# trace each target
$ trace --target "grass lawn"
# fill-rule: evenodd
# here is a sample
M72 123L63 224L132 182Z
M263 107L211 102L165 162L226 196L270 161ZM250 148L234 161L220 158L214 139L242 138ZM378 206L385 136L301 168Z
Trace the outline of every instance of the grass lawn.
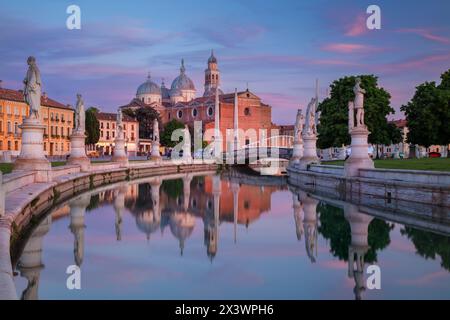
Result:
M393 169L416 170L422 170L445 171L450 171L450 158L424 158L420 159L402 159L404 160L396 159L374 160L375 166L376 168L385 169ZM332 161L322 162L322 164L343 166L345 162L341 160Z
M11 163L0 163L0 171L4 174L6 174L11 173L13 166L13 164ZM62 166L66 164L66 162L62 161L57 161L55 162L51 162L52 167Z

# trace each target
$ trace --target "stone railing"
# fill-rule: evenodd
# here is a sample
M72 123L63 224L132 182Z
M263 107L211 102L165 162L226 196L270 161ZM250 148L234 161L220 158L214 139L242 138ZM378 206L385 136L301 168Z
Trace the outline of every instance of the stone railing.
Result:
M359 169L359 176L363 178L367 178L380 179L400 181L416 183L421 184L427 184L446 185L450 187L450 172L423 171L421 170L405 170L383 169Z

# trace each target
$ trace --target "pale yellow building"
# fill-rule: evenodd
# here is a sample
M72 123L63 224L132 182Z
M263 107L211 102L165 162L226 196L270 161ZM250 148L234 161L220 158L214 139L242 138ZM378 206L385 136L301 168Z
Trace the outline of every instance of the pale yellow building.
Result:
M96 116L99 122L100 132L99 140L96 145L96 149L100 155L107 155L105 156L113 155L116 135L116 125L117 115L114 113L97 112ZM133 156L137 155L139 142L139 122L132 118L124 114L123 116L125 148L128 153L128 155Z

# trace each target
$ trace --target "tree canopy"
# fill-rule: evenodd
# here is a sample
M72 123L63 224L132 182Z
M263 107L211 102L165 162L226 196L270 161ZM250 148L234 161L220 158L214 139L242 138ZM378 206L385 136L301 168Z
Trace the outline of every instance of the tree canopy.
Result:
M134 110L127 108L128 109L123 109L123 113L127 115L136 119L139 123L139 138L148 139L152 137L153 133L153 122L155 118L158 119L160 129L161 127L161 122L159 113L154 109L150 107L141 107L140 109Z
M401 110L405 113L409 131L407 137L409 143L428 147L432 145L446 145L450 144L450 69L441 75L441 82L439 86L434 82L426 82L416 87L416 91L412 99L407 104L402 106Z
M94 107L89 107L85 112L85 117L86 137L87 135L85 142L87 145L92 145L96 144L99 140L100 136L100 125L96 115L99 111L98 109Z
M173 131L184 128L184 124L180 122L175 119L173 119L165 125L163 133L160 135L161 139L161 143L165 146L170 147L174 147L177 143L178 145L178 141L172 141L172 139L171 139Z
M339 147L343 145L350 145L351 139L348 130L348 102L355 99L353 88L355 84L356 76L348 76L335 81L330 85L331 91L330 96L321 102L317 108L320 113L320 122L318 126L318 147L322 149L333 147ZM397 133L393 136L390 135L396 130L390 129L387 119L387 115L396 113L390 105L390 95L385 89L378 86L378 78L373 75L360 75L361 83L361 87L366 91L364 103L365 118L365 122L370 132L369 139L369 143L376 144L389 144L393 138L398 137Z

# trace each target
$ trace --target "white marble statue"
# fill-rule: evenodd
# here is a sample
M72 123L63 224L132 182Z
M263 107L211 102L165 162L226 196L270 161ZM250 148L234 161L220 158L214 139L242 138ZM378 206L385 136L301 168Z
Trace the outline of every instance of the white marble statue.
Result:
M85 131L85 119L84 102L81 94L77 94L77 99L75 115L75 130L84 133Z
M354 104L354 108L356 111L356 126L359 127L363 127L365 126L364 121L364 95L366 92L365 90L361 88L361 80L360 78L356 78L356 83L353 90L355 95Z
M153 121L153 141L156 142L160 143L159 132L159 124L157 119L156 117Z
M26 76L23 82L24 84L24 96L25 102L29 105L30 109L30 114L29 118L39 119L40 106L41 102L41 95L42 85L40 73L38 66L37 68L36 59L31 56L27 59L27 63L29 66Z
M316 98L312 98L310 102L307 107L305 125L303 129L303 134L310 135L315 135L316 133L316 124L315 120L316 112Z
M116 137L122 139L123 137L124 128L123 127L123 116L121 108L119 108L117 112L116 129Z
M294 142L302 141L301 140L301 134L303 130L303 124L304 118L301 109L298 109L294 130Z

